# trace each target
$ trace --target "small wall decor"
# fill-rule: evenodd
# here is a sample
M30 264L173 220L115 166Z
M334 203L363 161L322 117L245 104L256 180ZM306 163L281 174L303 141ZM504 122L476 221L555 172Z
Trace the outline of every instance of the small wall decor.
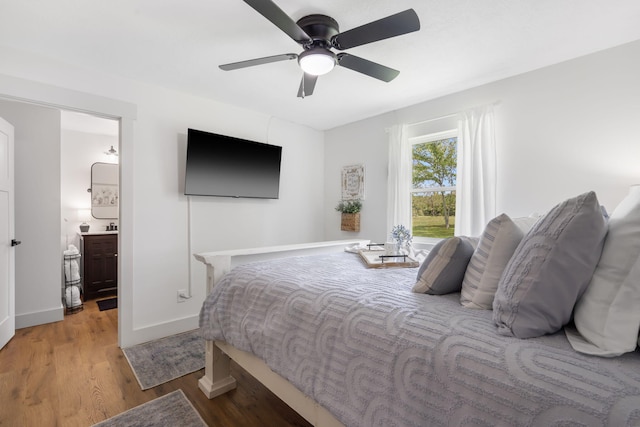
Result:
M360 232L360 212L351 214L345 213L341 214L341 231L347 231Z
M342 200L352 200L356 199L360 200L364 200L365 193L364 180L364 165L352 165L343 167L342 172Z
M351 231L360 232L360 211L362 207L362 203L358 200L350 200L344 201L344 200L339 202L335 209L341 213L341 231Z

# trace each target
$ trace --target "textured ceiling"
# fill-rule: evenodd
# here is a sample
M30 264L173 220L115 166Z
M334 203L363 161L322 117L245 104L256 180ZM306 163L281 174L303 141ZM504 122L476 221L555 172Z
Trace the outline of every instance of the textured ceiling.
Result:
M295 60L232 71L221 71L217 65L283 53L300 53L301 47L241 0L54 0L0 0L0 45L49 57L71 64L91 68L244 107L318 129L327 129L385 112L636 40L640 39L640 1L636 0L327 0L274 0L294 21L307 14L322 13L335 18L343 31L409 8L415 9L421 21L421 31L347 50L353 54L401 70L400 76L388 84L341 67L319 78L313 95L304 99L295 97L302 74Z

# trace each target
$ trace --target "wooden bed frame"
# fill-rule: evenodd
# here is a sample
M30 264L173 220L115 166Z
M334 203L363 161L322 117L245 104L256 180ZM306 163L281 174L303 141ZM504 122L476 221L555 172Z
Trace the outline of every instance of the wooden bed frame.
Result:
M205 375L199 381L199 389L210 399L236 388L236 381L230 374L230 361L233 360L313 425L319 427L335 427L344 426L331 413L300 391L288 381L271 370L262 360L251 354L237 349L226 343L218 341L206 341L206 356ZM207 294L209 294L221 277L235 267L246 263L302 255L312 255L343 251L346 246L357 244L368 244L369 240L342 240L315 243L202 253L194 254L195 258L206 265Z

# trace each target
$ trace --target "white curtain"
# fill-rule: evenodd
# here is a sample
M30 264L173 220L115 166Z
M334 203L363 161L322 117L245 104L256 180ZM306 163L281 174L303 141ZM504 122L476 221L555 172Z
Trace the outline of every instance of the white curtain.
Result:
M494 129L493 106L489 105L465 111L459 114L458 123L458 151L456 213L455 235L478 236L483 232L486 225L496 214L496 155Z
M412 148L408 140L407 133L408 125L394 125L389 130L389 153L387 219L387 233L390 233L393 226L402 225L410 229L411 225L411 203L410 192L412 184Z

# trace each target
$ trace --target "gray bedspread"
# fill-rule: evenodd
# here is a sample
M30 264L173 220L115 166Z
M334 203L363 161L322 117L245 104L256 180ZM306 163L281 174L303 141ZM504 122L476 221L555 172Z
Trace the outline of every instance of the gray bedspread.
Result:
M563 333L525 340L497 335L491 311L467 309L459 305L459 295L433 296L410 292L418 269L366 269L357 254L341 253L330 255L299 257L249 264L235 268L218 283L203 305L199 321L206 339L224 341L239 349L255 354L304 393L325 407L347 426L574 426L611 426L640 425L640 355L638 351L613 359L585 356L573 351Z

